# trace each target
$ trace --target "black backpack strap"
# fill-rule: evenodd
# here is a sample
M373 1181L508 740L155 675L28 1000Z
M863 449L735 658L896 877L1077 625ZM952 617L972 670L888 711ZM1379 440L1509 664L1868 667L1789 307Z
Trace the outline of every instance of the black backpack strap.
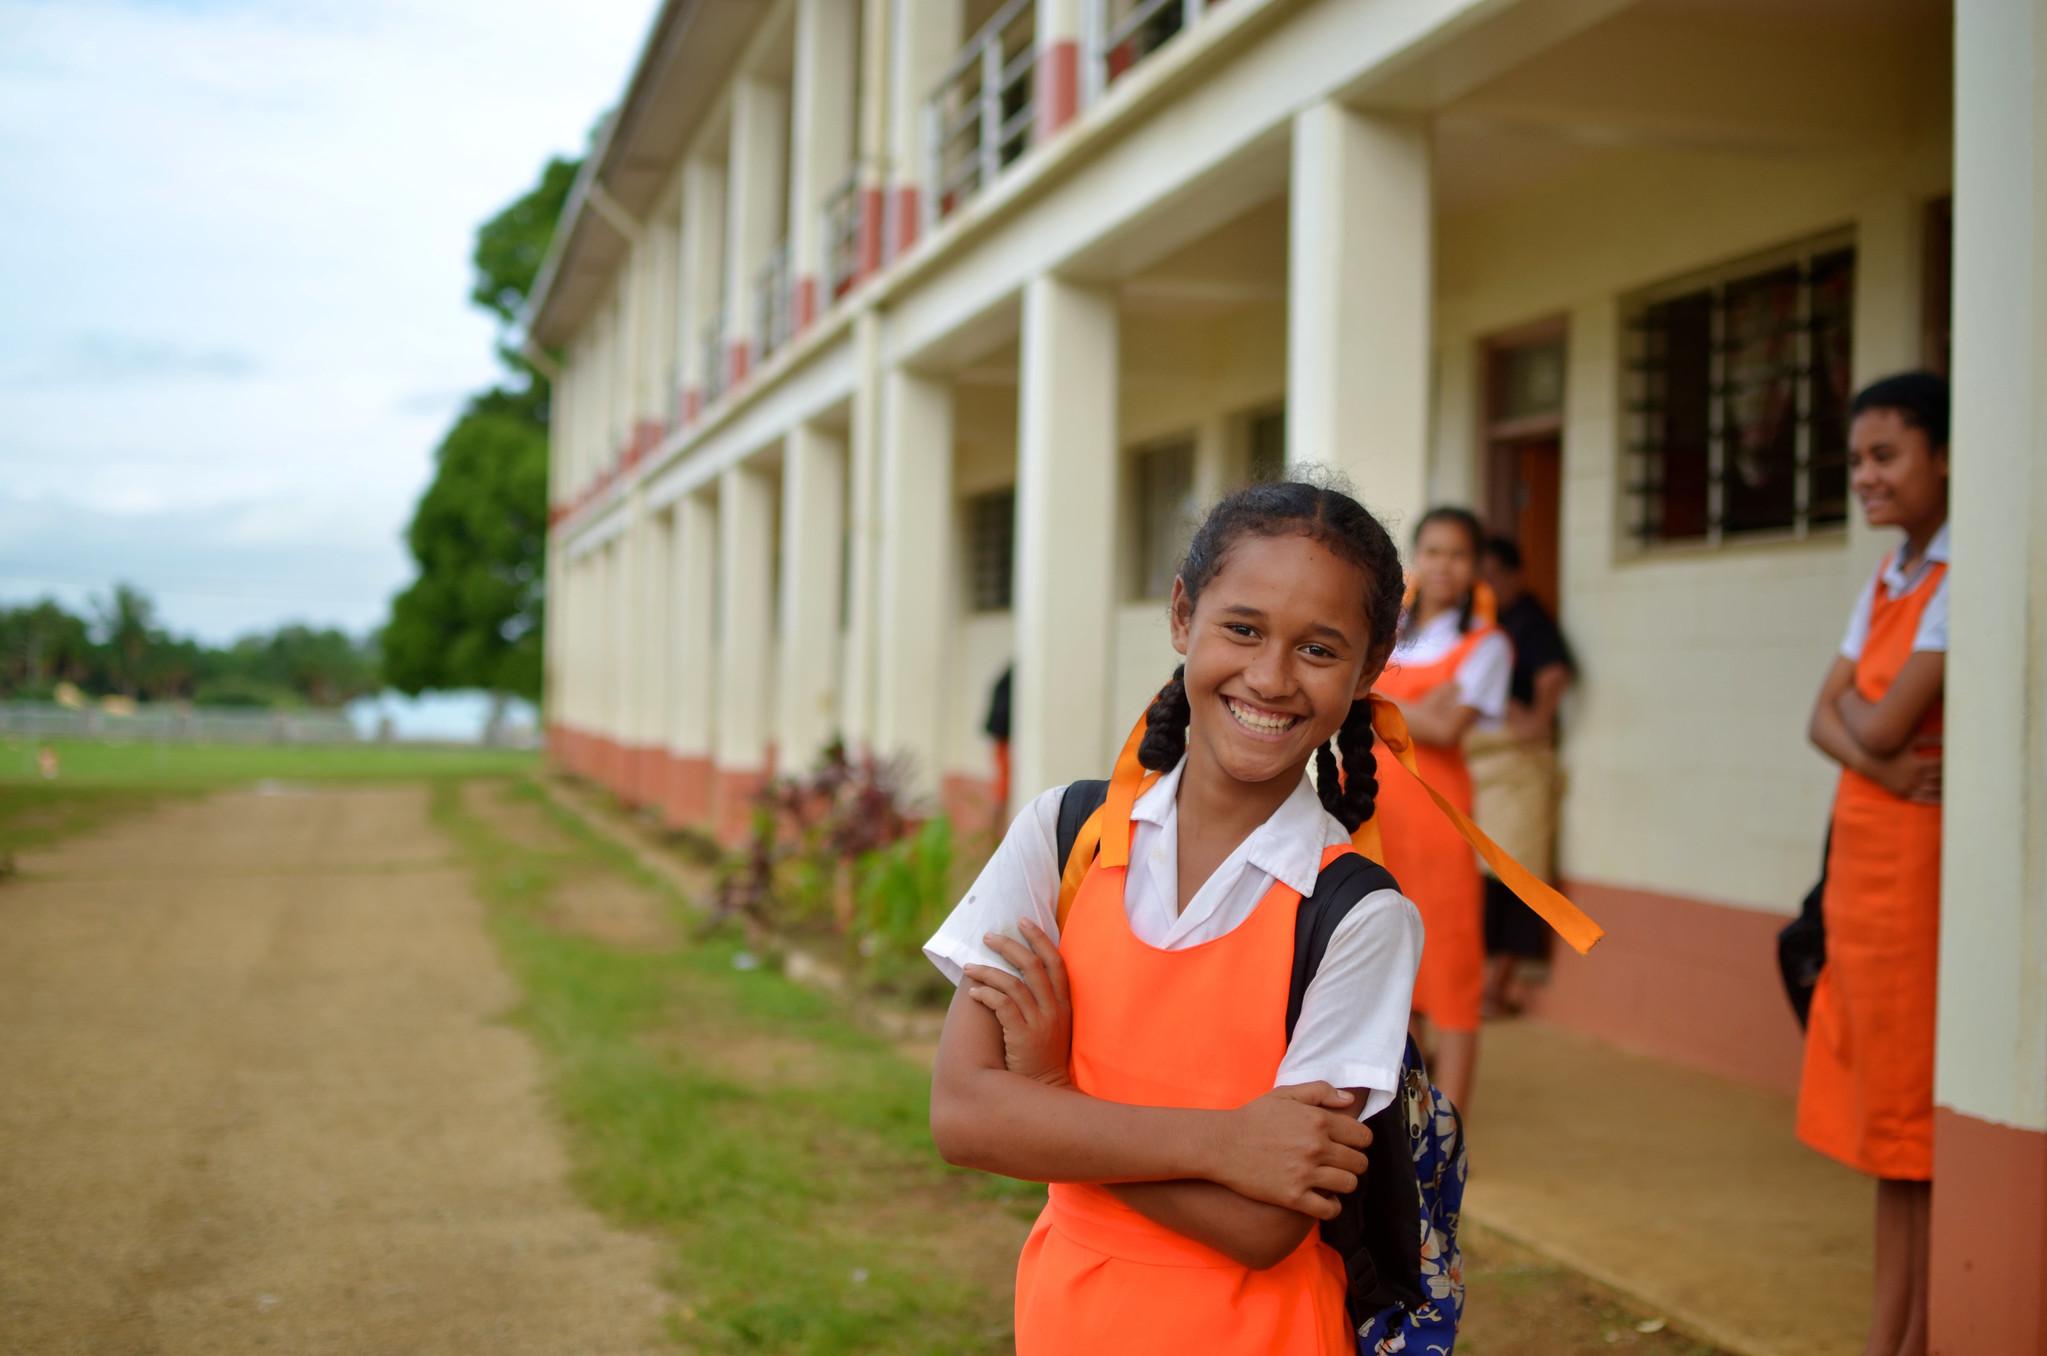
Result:
M1321 1238L1344 1259L1347 1286L1346 1304L1355 1327L1393 1303L1414 1307L1424 1302L1420 1271L1421 1192L1409 1141L1403 1074L1389 1105L1366 1120L1373 1137L1368 1169L1357 1190L1342 1198L1339 1217L1321 1222ZM1320 966L1336 927L1361 900L1378 891L1399 888L1388 870L1359 853L1348 853L1331 862L1320 874L1312 894L1302 899L1296 917L1294 954L1285 1030L1290 1042L1306 991Z
M1384 867L1359 853L1350 851L1323 868L1312 893L1300 902L1295 925L1293 966L1285 1023L1286 1039L1291 1040L1307 987L1319 968L1336 927L1357 903L1376 891L1398 888L1393 876ZM1065 807L1062 803L1061 832L1065 835Z
M1083 780L1070 783L1062 793L1057 820L1057 856L1059 870L1063 873L1079 833L1090 816L1105 802L1109 783L1105 780Z

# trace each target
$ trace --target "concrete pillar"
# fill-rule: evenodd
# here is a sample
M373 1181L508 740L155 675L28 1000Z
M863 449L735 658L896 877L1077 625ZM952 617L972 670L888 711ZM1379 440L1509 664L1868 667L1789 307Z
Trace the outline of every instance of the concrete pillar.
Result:
M857 381L851 402L847 496L847 615L845 620L839 711L840 728L851 748L866 750L875 747L875 696L877 655L879 651L877 570L880 535L879 475L882 443L882 377L878 316L868 308L856 314L852 338Z
M879 270L884 258L886 189L889 182L892 126L891 35L893 0L863 0L860 40L860 75L858 85L859 238L856 280L864 280Z
M757 283L775 248L783 242L786 225L786 166L788 132L784 90L755 77L742 77L733 85L727 194L728 213L725 291L729 381L743 382L760 352L756 321Z
M1932 1249L1931 1350L1943 1356L2047 1350L2047 1028L2047 90L2047 0L1956 6L1952 523L1955 537L1946 700L1945 789Z
M668 687L664 700L669 766L663 798L664 817L672 824L707 825L711 812L713 759L717 709L716 640L718 549L717 505L708 495L690 494L678 500L671 511L673 552L669 562Z
M935 796L942 780L942 731L948 692L949 638L953 630L953 415L951 386L945 379L893 367L884 377L882 405L878 611L874 743L878 753L911 759L914 791Z
M821 294L827 274L827 243L823 211L827 198L853 168L856 122L855 89L860 57L857 0L797 0L791 116L795 134L790 140L789 232L792 284L792 330L801 333L829 303Z
M742 463L721 473L719 485L719 631L717 639L716 813L719 837L731 842L745 833L752 794L766 781L773 698L771 686L773 633L774 524L775 504L772 483L763 472Z
M846 451L843 439L812 424L798 424L786 439L782 480L780 710L776 723L779 756L792 771L807 768L837 730L840 623L845 512Z
M1855 282L1852 303L1852 389L1858 389L1877 378L1922 367L1922 331L1924 201L1909 193L1893 190L1865 204L1855 219ZM1852 568L1846 573L1840 607L1846 612L1867 580L1876 560L1894 544L1895 530L1868 526L1864 515L1851 502L1847 522Z
M1429 143L1425 124L1405 117L1366 115L1326 101L1295 115L1291 151L1288 281L1287 454L1289 465L1322 462L1348 474L1361 499L1389 522L1398 539L1426 504L1432 270Z
M913 246L920 231L929 158L926 107L935 85L962 45L960 0L872 0L896 6L891 29L893 49L891 92L891 165L894 190L890 207L887 256L893 260Z
M663 432L673 425L679 412L680 376L677 364L678 314L679 219L672 199L649 224L642 248L648 253L648 267L644 284L645 321L642 328L642 341L647 355L642 374L642 416L658 423Z
M1114 609L1120 468L1117 435L1118 324L1113 293L1042 275L1025 285L1020 377L1014 621L1016 626L1012 748L1014 767L1011 805L1021 805L1049 786L1079 778L1105 776L1113 752L1111 730L1138 713L1105 711L1102 696L1113 690L1112 618Z
M637 585L628 623L635 637L635 687L633 744L635 761L633 801L646 806L661 802L666 759L667 718L664 706L673 651L667 631L673 615L669 605L671 556L670 521L667 515L646 512L636 503L633 518L635 572Z
M610 747L605 783L620 796L630 800L629 772L634 719L636 630L632 623L633 577L629 537L621 532L604 547L606 632L604 643L607 670L605 731Z
M1035 0L1035 40L1038 50L1034 99L1034 140L1041 142L1054 135L1077 115L1081 97L1081 54L1086 40L1082 0Z
M697 158L686 162L683 172L682 231L678 285L678 348L682 387L682 422L693 424L712 397L704 382L709 365L724 359L705 350L705 333L723 315L725 290L725 172L722 164Z

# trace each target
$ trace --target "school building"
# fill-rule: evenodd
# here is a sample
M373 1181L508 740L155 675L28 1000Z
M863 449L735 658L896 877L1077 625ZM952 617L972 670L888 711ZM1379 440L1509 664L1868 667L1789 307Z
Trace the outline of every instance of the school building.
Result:
M671 819L734 835L771 770L804 767L831 737L909 761L920 792L969 822L988 818L987 694L1013 663L1016 794L1099 773L1171 664L1163 604L1191 516L1229 486L1303 462L1340 468L1399 535L1427 503L1466 502L1520 540L1584 665L1567 717L1563 867L1571 891L1612 934L1591 960L1559 960L1544 1015L1635 1048L1781 1088L1795 1081L1800 1040L1776 985L1773 936L1816 876L1834 774L1803 738L1810 703L1857 591L1886 547L1846 495L1844 403L1867 378L1922 365L1954 375L1954 524L1934 1332L1943 1353L2047 1351L2047 627L2047 0L969 0L668 0L579 179L526 319L532 347L556 364L546 712L552 758Z

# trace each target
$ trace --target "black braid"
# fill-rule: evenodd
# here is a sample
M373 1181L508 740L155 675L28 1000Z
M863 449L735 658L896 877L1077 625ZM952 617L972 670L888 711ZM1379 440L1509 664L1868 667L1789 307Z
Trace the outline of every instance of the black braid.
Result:
M1354 702L1334 741L1341 755L1343 793L1340 807L1331 811L1346 828L1354 832L1375 814L1378 785L1370 700Z
M1183 683L1184 665L1177 666L1172 677L1160 690L1146 711L1146 732L1139 750L1139 761L1148 769L1161 772L1170 770L1184 756L1191 711Z

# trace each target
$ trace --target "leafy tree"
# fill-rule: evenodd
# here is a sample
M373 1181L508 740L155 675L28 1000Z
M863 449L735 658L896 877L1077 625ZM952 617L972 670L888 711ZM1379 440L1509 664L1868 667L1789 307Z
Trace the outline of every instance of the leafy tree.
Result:
M420 566L420 577L394 600L391 619L381 637L385 678L401 691L472 687L537 699L540 691L542 605L547 507L547 447L545 434L519 411L517 397L496 389L477 397L437 450L435 478L419 503L408 531L408 543Z
M435 472L407 530L407 543L420 568L418 578L395 598L381 641L384 677L398 690L484 688L503 700L508 694L538 700L542 673L541 643L547 521L547 384L505 340L533 286L581 162L556 157L547 163L534 187L479 227L472 259L475 271L470 298L499 321L498 352L512 379L473 398L435 453Z
M153 602L137 588L127 583L117 583L110 596L94 600L96 640L105 647L110 670L109 678L120 693L132 697L140 695L146 661L152 649L161 638Z

